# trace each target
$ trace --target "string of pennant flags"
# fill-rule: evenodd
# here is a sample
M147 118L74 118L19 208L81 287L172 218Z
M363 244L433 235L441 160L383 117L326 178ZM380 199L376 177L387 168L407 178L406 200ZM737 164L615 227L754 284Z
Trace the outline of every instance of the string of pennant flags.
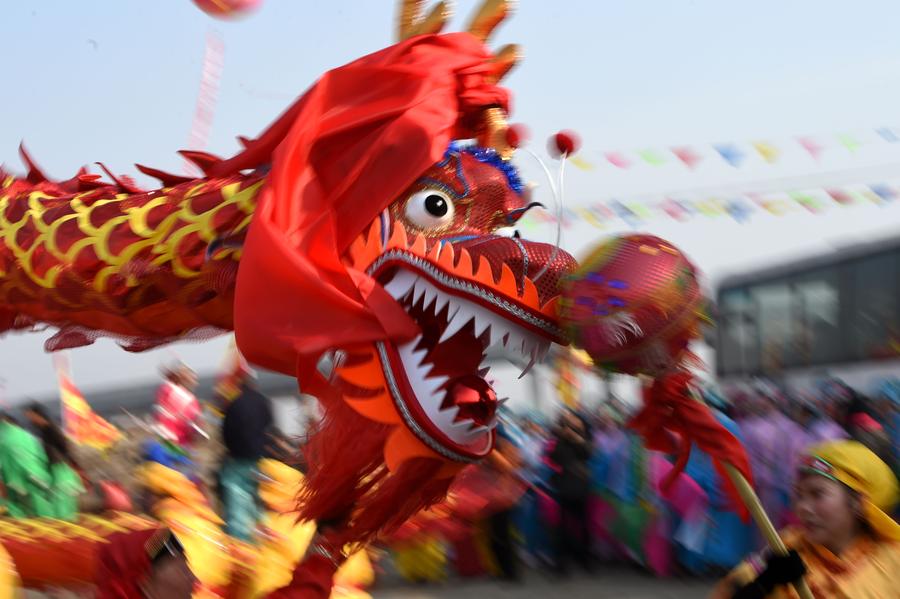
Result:
M822 136L799 136L783 142L775 142L763 140L692 145L682 145L663 148L648 148L631 151L609 151L600 153L602 162L624 171L640 164L655 167L673 164L692 170L712 161L723 162L737 169L750 164L777 164L785 154L799 151L818 161L825 152L833 148L839 148L853 155L865 146L900 143L900 127L880 127L875 129L856 133L841 133ZM583 170L595 169L596 154L590 158L576 156L572 161L573 165Z
M598 228L605 228L621 220L632 228L659 219L667 219L678 222L686 222L698 218L730 218L739 223L746 223L759 214L778 216L794 213L820 214L830 209L866 205L884 206L900 199L900 180L895 182L849 185L824 188L805 188L792 191L760 192L693 196L665 195L642 200L610 199L564 208L562 216L562 227L567 228L583 221ZM519 225L526 230L533 229L542 224L556 223L556 217L549 211L534 210L528 213Z

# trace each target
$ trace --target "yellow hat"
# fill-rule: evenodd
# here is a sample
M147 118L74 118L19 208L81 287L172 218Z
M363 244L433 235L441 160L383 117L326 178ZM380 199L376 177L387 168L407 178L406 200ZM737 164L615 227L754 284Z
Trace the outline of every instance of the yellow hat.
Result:
M859 442L842 440L824 443L811 448L801 467L804 471L822 475L843 484L859 494L863 501L864 517L874 532L883 538L900 541L900 525L889 515L900 499L900 488L896 477L887 465L874 453Z

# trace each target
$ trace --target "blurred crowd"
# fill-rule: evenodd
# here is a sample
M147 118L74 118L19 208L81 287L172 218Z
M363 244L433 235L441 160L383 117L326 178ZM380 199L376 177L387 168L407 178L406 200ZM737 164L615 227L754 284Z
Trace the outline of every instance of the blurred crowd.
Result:
M399 574L410 580L441 580L448 577L490 574L509 580L518 580L522 565L564 576L576 567L589 571L603 563L630 563L658 576L722 576L764 543L754 525L734 514L723 481L708 455L694 447L685 470L664 493L660 486L673 467L671 456L646 449L639 437L626 426L630 415L622 404L615 403L588 414L566 409L552 423L536 415L519 418L507 416L501 425L498 451L503 457L503 466L493 460L478 468L488 472L479 483L477 475L466 478L454 489L443 519L453 524L428 526L422 522L391 548ZM798 523L790 504L803 457L809 448L827 441L855 438L898 472L900 463L900 381L886 381L867 396L838 380L826 380L812 388L790 392L767 382L720 391L708 387L701 393L719 421L745 445L752 465L757 493L778 529ZM466 499L480 495L480 504Z
M613 401L587 413L565 407L552 421L541 415L501 413L496 450L482 463L463 471L446 500L417 516L372 548L383 577L420 582L462 577L494 576L515 583L526 567L565 577L574 570L590 571L602 564L631 564L657 576L721 577L764 544L754 525L735 514L724 484L709 455L694 446L685 469L668 488L663 483L674 469L672 456L649 450L628 425L631 414L624 403ZM135 461L156 463L179 472L199 488L224 522L224 532L237 541L255 545L271 508L262 500L260 462L273 460L303 472L298 445L275 429L270 401L257 390L252 374L244 371L205 411L194 394L196 375L182 364L165 369L152 416L145 422ZM900 469L900 381L886 381L867 395L835 379L807 389L787 391L767 382L725 390L702 389L702 397L717 419L745 446L753 467L755 491L778 529L798 523L791 504L802 462L809 448L827 441L853 439L866 446L896 472ZM130 489L81 465L63 433L39 404L25 408L23 423L6 414L0 425L0 478L8 517L41 516L74 521L85 509L85 490L103 495L97 509L153 512L152 492Z

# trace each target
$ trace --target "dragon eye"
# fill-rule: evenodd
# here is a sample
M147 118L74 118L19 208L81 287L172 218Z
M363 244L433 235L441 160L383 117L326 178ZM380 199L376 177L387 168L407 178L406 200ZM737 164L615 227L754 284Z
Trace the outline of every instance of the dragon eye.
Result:
M455 213L455 207L453 202L444 191L428 188L419 191L411 195L406 204L405 215L410 222L421 229L431 229L443 227L452 223Z

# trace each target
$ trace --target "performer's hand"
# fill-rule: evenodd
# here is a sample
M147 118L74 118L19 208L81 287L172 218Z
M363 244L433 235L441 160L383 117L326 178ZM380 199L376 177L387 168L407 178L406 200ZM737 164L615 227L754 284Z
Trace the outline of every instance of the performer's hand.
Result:
M773 555L768 558L766 568L754 581L740 589L733 595L733 599L765 599L778 585L786 585L800 580L807 570L805 565L797 552L792 550L786 555Z
M759 577L773 588L778 585L784 585L800 580L807 570L806 567L799 555L796 551L792 550L786 555L773 555L768 559L766 568Z

